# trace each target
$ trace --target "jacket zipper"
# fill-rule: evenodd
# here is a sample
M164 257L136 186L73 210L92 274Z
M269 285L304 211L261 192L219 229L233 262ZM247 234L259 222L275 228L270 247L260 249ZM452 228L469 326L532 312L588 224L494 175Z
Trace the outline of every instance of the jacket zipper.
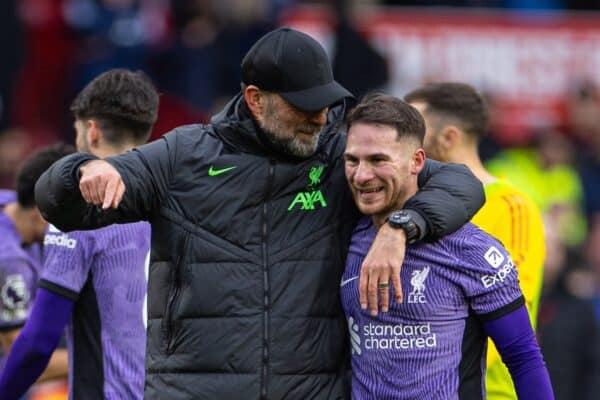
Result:
M268 226L267 222L268 216L268 202L269 198L270 184L273 180L274 172L274 161L270 160L267 183L265 190L265 200L263 204L262 227L263 280L264 295L263 304L263 349L262 360L261 383L261 400L267 400L269 352L269 336L270 300L268 248L267 244L268 230Z
M167 310L164 317L166 321L167 327L165 337L167 346L166 350L167 354L172 354L173 348L172 338L173 330L173 317L172 317L178 297L181 285L181 268L185 257L185 253L190 234L189 232L186 232L175 265L173 284L169 298L168 297Z

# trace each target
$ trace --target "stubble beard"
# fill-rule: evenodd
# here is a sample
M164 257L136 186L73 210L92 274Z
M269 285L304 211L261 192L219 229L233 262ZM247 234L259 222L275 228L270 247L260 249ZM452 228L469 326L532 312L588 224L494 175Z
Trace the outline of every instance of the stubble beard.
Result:
M301 140L292 129L285 127L277 115L273 107L267 106L266 117L260 126L269 142L280 151L285 154L300 158L307 158L313 155L316 151L322 130L314 125L299 126L298 128L304 131L318 131L313 134L308 142Z

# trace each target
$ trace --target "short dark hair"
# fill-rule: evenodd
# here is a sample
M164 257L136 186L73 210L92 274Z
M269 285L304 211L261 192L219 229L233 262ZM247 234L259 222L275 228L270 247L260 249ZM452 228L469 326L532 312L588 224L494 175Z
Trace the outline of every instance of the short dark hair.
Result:
M486 134L489 116L488 107L483 97L471 86L465 83L451 82L439 82L437 83L431 83L414 90L405 95L404 100L411 103L421 102L426 103L425 113L431 112L435 113L437 117L455 119L466 133L477 139L483 138Z
M419 112L412 106L398 98L381 93L374 92L366 95L355 108L350 111L347 117L347 126L349 130L352 125L359 123L386 125L395 128L397 135L397 139L405 137L411 137L417 140L420 145L422 145L425 132L425 123L423 118Z
M94 119L98 122L104 136L107 141L114 144L122 142L129 137L141 144L146 141L157 118L159 99L157 92L147 75L141 71L134 72L124 69L112 69L97 76L78 94L72 103L70 109L77 120Z
M43 173L55 162L65 156L75 152L76 150L73 146L59 141L58 143L42 148L27 158L17 173L15 183L18 203L23 207L30 208L35 206L34 189L36 182Z

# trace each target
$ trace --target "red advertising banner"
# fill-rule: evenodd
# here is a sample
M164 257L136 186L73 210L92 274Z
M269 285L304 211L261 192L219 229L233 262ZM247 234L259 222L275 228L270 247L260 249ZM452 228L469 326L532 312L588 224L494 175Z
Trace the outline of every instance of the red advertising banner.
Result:
M387 90L394 95L401 96L409 90L425 82L435 80L466 81L492 96L494 107L494 126L502 131L507 142L523 139L532 128L560 126L564 119L564 102L566 94L582 81L591 81L600 85L600 14L594 13L571 15L555 13L537 14L519 14L497 11L455 9L434 11L394 8L375 8L354 19L354 24L387 59L391 77ZM310 33L330 49L335 41L332 28L334 19L326 8L298 8L284 16L282 23Z

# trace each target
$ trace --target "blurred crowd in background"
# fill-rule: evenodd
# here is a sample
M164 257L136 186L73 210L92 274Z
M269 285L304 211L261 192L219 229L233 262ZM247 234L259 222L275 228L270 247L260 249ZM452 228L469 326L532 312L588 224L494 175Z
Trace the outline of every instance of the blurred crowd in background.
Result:
M402 6L414 13L414 7L460 12L467 7L477 7L477 12L514 13L549 12L554 19L567 15L600 21L600 1L522 0L488 1L410 1L358 0L352 1L230 0L1 0L0 8L0 187L11 188L14 173L21 160L35 148L58 140L75 141L69 105L75 94L96 75L110 68L123 67L147 72L161 93L159 118L152 139L179 125L207 121L239 88L239 65L244 54L258 38L278 25L292 20L297 7L317 7L330 15L329 40L325 45L332 57L336 79L358 96L375 89L394 91L390 81L399 79L382 49L368 39L355 22L360 16L360 10ZM552 376L558 399L600 399L600 191L600 89L594 76L575 74L562 93L562 119L523 125L516 130L505 131L502 124L493 124L481 150L487 165L494 174L508 179L531 196L543 210L545 220L547 247L544 289L538 324L539 339ZM495 110L495 91L469 81L486 92L493 114ZM600 45L589 49L590 60L600 60ZM560 393L581 393L573 397L560 397ZM404 83L415 88L423 81Z

